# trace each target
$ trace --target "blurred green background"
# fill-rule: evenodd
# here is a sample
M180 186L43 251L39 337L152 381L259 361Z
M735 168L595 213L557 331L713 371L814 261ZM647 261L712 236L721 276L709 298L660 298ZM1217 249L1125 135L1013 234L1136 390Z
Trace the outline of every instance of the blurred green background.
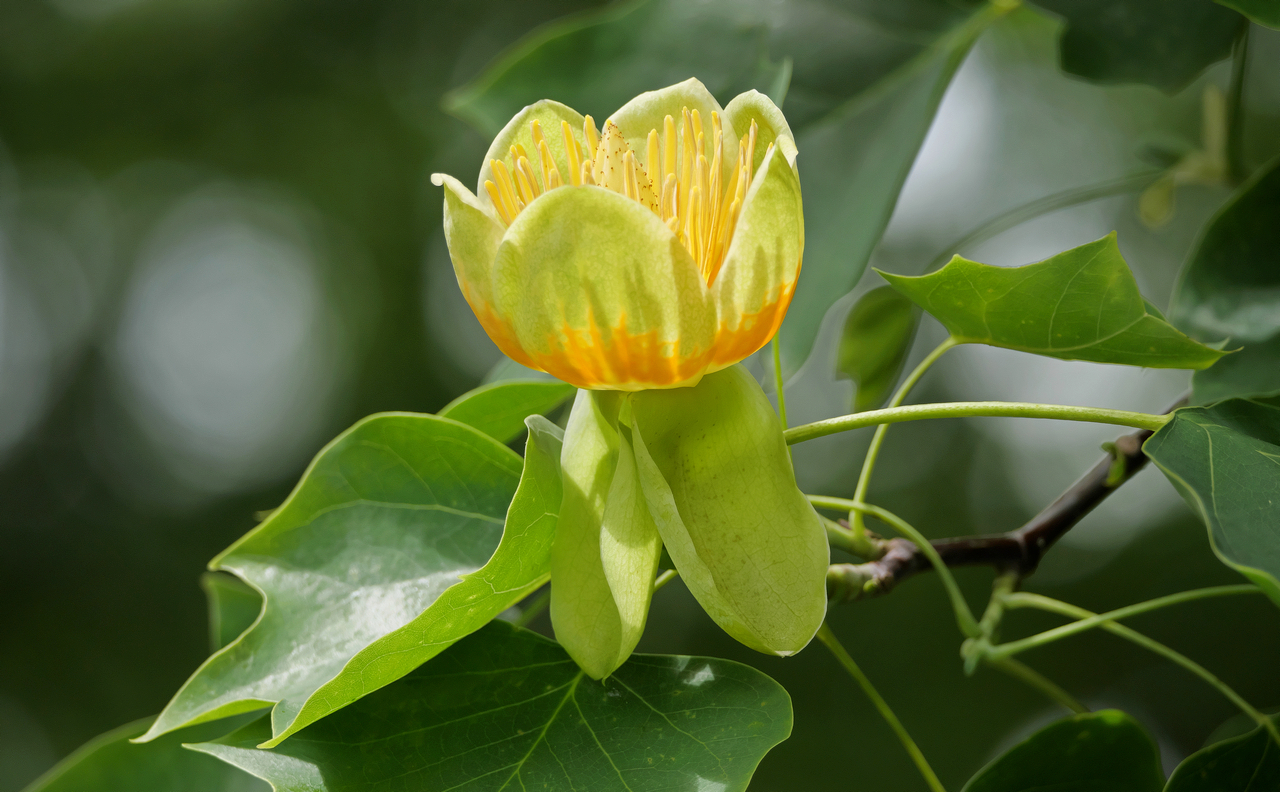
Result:
M473 180L489 139L441 108L444 94L476 79L497 56L538 25L603 4L558 0L8 0L0 9L0 792L16 791L93 735L158 711L208 652L206 605L197 581L207 559L255 524L254 512L276 506L322 443L361 416L380 410L433 411L478 382L499 358L457 292L440 228L441 191L428 181L434 170ZM1200 147L1205 90L1228 87L1231 65L1221 60L1172 95L1143 84L1094 85L1059 70L1060 21L1038 9L1020 8L985 31L950 85L871 264L911 275L984 219L1048 194L1152 170L1151 153ZM955 787L1002 748L1058 714L1034 692L986 671L964 678L950 612L936 578L922 576L877 600L839 607L832 625L905 722L947 785ZM1113 432L1088 426L987 419L907 424L891 432L872 496L934 536L1013 529L1089 467ZM916 790L922 785L891 733L826 653L814 649L787 661L752 655L717 630L679 584L658 593L641 651L717 654L751 663L781 680L796 701L795 734L763 762L752 790ZM1148 470L1070 533L1028 587L1095 610L1237 577L1212 558L1204 531L1160 475ZM1169 768L1234 712L1226 701L1173 666L1098 632L1031 654L1027 661L1092 704L1131 711L1156 735ZM1180 188L1172 222L1151 229L1139 220L1134 190L1047 215L961 253L990 264L1021 265L1115 231L1150 300L1163 306L1199 228L1231 192L1223 184ZM1047 360L989 348L960 348L924 380L920 400L1009 398L1160 411L1187 388L1188 375ZM1280 615L1263 599L1212 600L1137 618L1134 625L1210 667L1256 705L1280 706ZM1255 167L1280 150L1280 32L1251 28L1245 161ZM853 387L833 375L837 334L853 295L826 314L814 353L792 380L788 396L793 424L848 412ZM854 432L798 447L796 470L805 491L849 495L869 436ZM835 68L792 99L801 115L831 100L846 76ZM990 583L989 571L963 570L960 579L977 604ZM916 342L917 359L943 337L928 321ZM1051 622L1018 612L1010 627L1045 627ZM801 151L801 177L824 168ZM854 295L879 284L868 274Z

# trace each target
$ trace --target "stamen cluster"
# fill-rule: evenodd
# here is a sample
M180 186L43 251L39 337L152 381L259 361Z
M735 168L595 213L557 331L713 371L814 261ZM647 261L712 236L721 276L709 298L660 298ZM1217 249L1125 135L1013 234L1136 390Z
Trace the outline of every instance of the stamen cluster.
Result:
M527 205L544 192L563 186L595 185L609 189L642 203L661 218L691 254L707 284L713 282L725 258L753 173L757 126L754 120L739 142L736 164L725 181L723 131L719 113L711 112L711 156L708 160L703 122L699 112L683 107L679 125L670 114L665 117L661 134L654 128L647 136L647 162L642 164L616 125L607 119L603 134L598 134L592 116L585 116L582 133L587 151L579 144L568 121L560 122L567 160L567 177L561 173L549 150L539 120L529 124L538 166L519 142L509 147L512 169L499 159L490 160L494 180L485 180L486 189L502 220L509 226Z

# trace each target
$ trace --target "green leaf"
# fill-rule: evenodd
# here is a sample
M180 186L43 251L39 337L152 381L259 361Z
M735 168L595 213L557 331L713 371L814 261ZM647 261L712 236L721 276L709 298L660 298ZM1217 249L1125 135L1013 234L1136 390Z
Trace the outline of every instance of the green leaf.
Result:
M1208 224L1181 274L1172 299L1170 313L1176 323L1193 333L1216 339L1228 337L1245 342L1265 340L1280 331L1280 221L1280 159L1276 159L1239 189Z
M209 618L211 650L215 652L226 646L251 627L261 612L263 599L257 591L230 574L219 572L205 572L201 578L201 585L206 594Z
M153 722L151 718L136 721L103 734L86 743L25 789L24 792L268 792L269 785L236 768L183 748L184 743L210 740L236 729L255 716L241 717L233 721L199 726L166 736L144 745L131 744L130 740L144 733Z
M1007 751L976 774L964 787L962 792L1059 792L1158 792L1165 786L1157 746L1141 725L1124 713L1113 709L1099 712L1077 715L1051 724Z
M460 601L456 589L479 588L492 595L488 584L459 584L459 577L483 567L498 545L504 519L520 476L521 459L507 447L467 426L434 416L382 413L359 422L323 449L288 499L267 520L211 562L210 568L234 573L263 594L266 605L255 626L206 661L176 695L143 739L151 739L179 727L275 704L272 719L277 739L359 696L389 683L467 632L475 607L508 607L489 598L474 604ZM442 608L431 608L451 586L454 590ZM463 614L449 610L466 604Z
M826 311L856 284L889 219L900 190L954 72L979 34L1006 9L967 1L915 0L876 4L757 0L651 0L620 6L543 28L494 62L478 80L454 93L446 104L490 136L523 107L548 95L601 119L637 94L697 76L722 102L751 87L767 92L791 64L785 116L796 135L806 211L804 271L780 335L786 367L795 371L808 355Z
M1148 312L1133 276L1120 254L1114 232L1104 238L1064 252L1041 262L1014 268L995 267L956 257L939 271L918 278L880 273L889 283L942 322L957 342L986 344L1067 360L1080 360L1147 367L1203 369L1225 354L1188 338L1165 321Z
M1137 82L1154 86L1170 93L1181 90L1209 65L1228 56L1234 41L1245 25L1245 20L1235 12L1202 0L1032 0L1035 4L1063 18L1066 24L1060 39L1060 62L1063 70L1094 82L1106 84Z
M883 286L867 292L852 307L843 327L837 359L837 376L853 380L856 390L853 408L856 412L879 408L887 400L900 376L918 326L918 312L911 301L890 286Z
M193 746L270 781L278 792L369 792L376 790L589 790L593 792L655 792L673 790L743 791L764 754L791 733L791 701L782 687L756 670L725 660L694 657L636 655L604 682L591 681L557 644L530 632L496 621L399 682L314 725L281 746L268 751L253 747L271 733L264 719L220 740Z
M1178 765L1169 779L1165 792L1258 792L1280 789L1280 747L1268 731L1259 726L1247 734L1210 745L1191 755Z
M1280 3L1276 3L1275 0L1215 0L1218 4L1235 10L1244 15L1254 22L1263 25L1276 29L1280 29Z
M1233 398L1209 407L1194 407L1177 410L1169 422L1144 443L1144 450L1208 527L1212 548L1221 560L1253 581L1280 606L1280 411L1280 398L1250 400Z
M555 380L512 379L486 384L464 394L441 409L437 415L469 425L503 443L511 442L524 431L526 416L545 414L564 403L575 391L574 386Z
M1265 341L1247 344L1208 369L1196 372L1193 376L1193 403L1206 404L1237 396L1262 396L1280 393L1280 333Z

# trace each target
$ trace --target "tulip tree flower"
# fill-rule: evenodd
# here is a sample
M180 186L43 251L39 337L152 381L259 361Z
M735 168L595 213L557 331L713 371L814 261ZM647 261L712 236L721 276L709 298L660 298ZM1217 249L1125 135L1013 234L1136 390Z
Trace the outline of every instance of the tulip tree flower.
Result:
M806 646L825 615L825 572L830 557L821 521L796 487L780 424L756 381L736 364L771 340L786 314L802 264L803 218L794 139L779 108L757 91L740 94L723 110L700 82L692 80L633 98L597 128L594 120L552 100L541 101L517 113L489 147L475 194L449 175L435 174L432 181L445 187L444 230L461 290L489 336L508 357L580 387L563 441L563 495L552 556L552 620L558 639L591 677L605 677L627 659L642 633L663 546L708 614L733 637L760 651L786 656Z

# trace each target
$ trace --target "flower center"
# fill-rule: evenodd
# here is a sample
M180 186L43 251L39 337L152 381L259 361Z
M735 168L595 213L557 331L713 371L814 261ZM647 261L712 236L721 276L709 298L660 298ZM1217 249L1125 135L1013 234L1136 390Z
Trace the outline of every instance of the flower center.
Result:
M723 263L752 178L757 128L755 121L739 141L737 163L725 180L723 134L719 113L711 112L711 158L706 157L705 131L699 111L683 108L679 123L670 115L665 117L662 132L651 130L647 137L647 167L640 162L616 125L607 119L603 134L598 134L592 116L585 116L583 131L587 152L577 143L568 122L560 122L567 158L567 175L562 175L548 148L539 121L530 122L532 140L537 150L534 158L518 143L509 148L513 168L497 158L490 162L494 177L484 185L502 220L509 226L526 206L544 192L563 186L598 185L634 199L659 215L695 260L706 283L712 283Z

